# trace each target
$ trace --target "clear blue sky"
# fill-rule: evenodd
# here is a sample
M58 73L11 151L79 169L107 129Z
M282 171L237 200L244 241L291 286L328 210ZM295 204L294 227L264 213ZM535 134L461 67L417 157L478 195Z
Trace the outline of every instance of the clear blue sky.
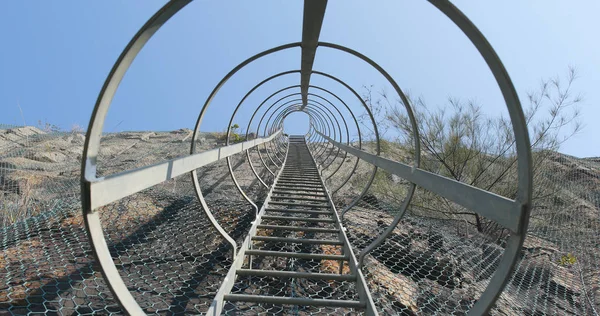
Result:
M0 123L24 124L17 104L21 105L26 124L36 125L38 120L47 121L68 130L75 123L86 127L93 106L105 78L122 49L139 28L165 1L72 1L6 1L0 13ZM302 1L247 1L232 3L221 1L196 1L187 7L156 34L136 60L117 93L106 124L106 131L133 130L169 130L193 126L199 109L214 86L230 69L251 55L274 46L301 40ZM489 114L503 113L504 104L491 75L471 44L450 22L425 1L329 1L320 40L339 43L358 50L381 64L406 91L425 98L431 106L441 105L448 96L477 99ZM600 125L596 121L600 116L600 42L598 38L600 1L453 1L481 30L497 51L512 78L523 101L527 91L535 89L541 79L565 73L569 65L577 66L580 76L575 89L583 93L585 100L582 106L584 130L561 148L562 152L582 157L600 155ZM300 67L300 50L291 50L253 64L233 79L216 99L204 130L221 130L228 124L219 111L228 112L255 83L274 73ZM319 48L315 68L333 73L357 88L365 85L383 86L382 77L350 57ZM248 101L255 104L278 86L299 83L298 76L289 76ZM313 83L332 84L316 78Z

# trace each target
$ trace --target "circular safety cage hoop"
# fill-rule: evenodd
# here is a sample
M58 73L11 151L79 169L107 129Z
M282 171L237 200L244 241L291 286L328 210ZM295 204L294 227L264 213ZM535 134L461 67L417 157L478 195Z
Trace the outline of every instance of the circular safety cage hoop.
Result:
M474 25L449 1L430 1L464 33L483 57L501 90L511 120L517 155L517 191L514 200L422 169L419 129L410 100L392 77L374 61L351 48L318 40L327 1L306 1L302 41L274 47L248 58L229 72L206 99L193 130L180 143L188 147L177 158L116 173L100 168L103 125L115 92L131 63L156 31L189 2L172 0L151 17L126 47L107 78L93 112L85 142L81 174L83 212L89 239L107 285L121 308L131 315L152 313L267 314L374 314L466 313L479 316L488 313L510 279L521 250L527 229L531 202L532 180L530 143L523 112L511 80L495 52ZM413 147L399 159L382 140L371 108L353 87L333 74L311 68L317 48L351 56L374 69L389 82L405 109ZM289 49L302 49L302 68L277 73L256 83L230 112L219 112L229 117L224 134L215 136L200 131L215 96L240 70L258 60ZM479 215L509 233L495 244L483 233L465 233L446 220L411 211L413 196L431 194ZM309 116L309 131L303 135L287 135L285 128L286 118L299 112ZM276 86L292 75L301 79L298 85L281 85L258 104L246 101L262 88ZM329 86L311 84L310 78L321 77ZM251 115L240 115L240 108L254 107ZM340 89L354 98L341 97Z

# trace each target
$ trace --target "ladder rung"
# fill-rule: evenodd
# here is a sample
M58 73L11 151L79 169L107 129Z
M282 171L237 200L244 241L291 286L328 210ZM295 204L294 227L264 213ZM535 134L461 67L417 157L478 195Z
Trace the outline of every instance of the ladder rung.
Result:
M296 163L292 161L293 162L288 162L285 166L286 169L303 168L307 167L311 168L315 168L315 164L311 162L307 161L308 162L302 162ZM307 155L300 155L299 159L300 157L301 159L305 158L309 158L311 156ZM291 157L291 159L298 158L296 157Z
M278 181L278 183L289 183L296 184L298 183L305 184L319 185L323 184L319 181L306 181L298 179L291 179L279 178Z
M318 169L316 168L295 168L291 169L286 167L287 168L284 168L283 172L288 173L298 173L303 174L304 172L311 171L318 171Z
M283 174L287 172L283 171L285 172L282 172L282 175L291 178L305 179L307 178L318 179L319 177L317 173L311 174L302 173L298 173L287 175L289 174Z
M284 194L295 194L298 192L305 193L306 195L306 192L317 193L323 193L326 191L321 189L317 189L315 190L311 189L295 188L297 189L292 188L288 188L282 187L284 188L276 188L277 191L282 192L282 191L286 193Z
M323 186L311 186L301 185L283 184L276 184L275 187L277 189L298 189L296 190L303 189L323 189Z
M297 217L279 216L263 215L261 219L280 220L294 221L313 222L336 223L334 222L336 221L332 219L320 218L309 218Z
M276 187L282 186L287 187L299 187L318 188L322 188L323 186L321 183L317 184L312 184L296 182L280 182L278 181L276 185Z
M254 236L251 240L259 241L272 242L295 243L313 244L330 245L343 245L343 242L336 240L328 240L310 239L288 238L279 237L263 236Z
M296 179L310 179L319 180L319 177L317 173L310 175L303 173L301 174L283 175L283 176Z
M273 196L270 198L280 200L296 200L307 201L322 202L326 202L329 200L325 199L318 199L302 197L283 196Z
M307 196L311 196L322 197L327 196L323 194L305 193L301 193L303 192L297 193L290 193L289 191L285 191L273 190L272 193L277 194L286 194L290 195Z
M247 255L261 256L280 257L284 257L297 258L311 260L347 260L348 258L347 256L341 255L316 254L312 253L307 253L285 252L274 251L258 250L246 250L245 253Z
M303 175L307 173L308 172L310 172L314 174L318 174L319 169L309 168L311 169L283 169L282 174L286 174Z
M317 273L304 272L286 271L267 270L247 269L241 269L236 271L237 275L244 276L257 276L261 277L265 276L269 277L286 278L296 278L315 279L324 280L347 281L351 281L356 280L356 275L348 274Z
M300 213L309 214L328 215L333 215L332 211L321 211L305 210L297 209L299 210L287 209L267 208L266 207L265 211L287 213Z
M257 225L257 228L264 229L286 230L291 231L316 232L329 233L338 233L339 229L330 228L310 227L292 226L272 225L260 224L262 225Z
M293 157L293 153L290 162L289 160L285 167L288 168L308 167L315 167L315 164L311 161L298 161L294 162L294 158L308 158L311 156L307 154L302 154L298 155L295 157Z
M316 187L314 188L296 187L287 187L285 186L281 187L277 187L276 185L275 190L295 190L312 191L320 191L318 190L311 190L314 189L321 189L322 192L323 187L317 188Z
M311 183L313 182L293 181L288 181L286 180L282 181L280 180L277 182L277 186L294 186L294 187L298 186L317 187L322 187L322 185L320 182L316 183L318 182Z
M358 309L363 308L367 305L359 301L345 300L321 299L290 297L267 296L239 294L228 294L224 296L224 300L233 302L237 301L261 303L284 305L314 306L339 307L354 308Z
M279 180L280 181L296 182L313 183L321 184L321 182L318 177L314 177L300 176L291 177L287 176L288 177L280 177Z
M303 207L322 208L331 208L331 206L330 205L314 204L293 203L283 202L279 202L273 201L268 203L271 205L277 205L294 206Z

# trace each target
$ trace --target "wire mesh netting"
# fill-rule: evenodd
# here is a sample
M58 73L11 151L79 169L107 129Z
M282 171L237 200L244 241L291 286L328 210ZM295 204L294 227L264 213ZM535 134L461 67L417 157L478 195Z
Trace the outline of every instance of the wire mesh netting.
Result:
M57 314L119 314L123 312L108 288L91 251L81 211L79 174L82 145L85 138L81 133L62 133L31 127L1 126L0 180L2 199L2 250L0 254L0 311L15 315L36 313ZM181 175L98 209L111 256L125 284L143 310L149 314L199 314L207 311L233 262L231 244L217 233L199 204L190 175ZM388 237L367 255L362 271L378 311L383 314L463 314L469 311L488 285L504 252L509 232L474 214L418 188L406 214ZM599 249L600 235L600 159L594 158L581 159L553 152L547 153L535 176L534 203L528 233L516 269L491 314L521 315L558 314L595 315L600 301ZM357 255L386 230L399 212L411 184L405 180L372 165L327 143L316 142L309 144L347 231L348 238ZM201 190L218 223L241 245L285 158L285 153L275 150L278 146L268 143L230 157L231 167L238 183L258 207L251 205L237 190L224 159L197 169ZM189 129L170 132L132 132L107 134L103 136L98 175L110 175L181 156L189 152ZM356 300L358 293L354 282L262 276L238 276L230 293L321 299ZM275 258L259 255L245 261L242 268L272 271L295 271L349 275L351 270L338 259ZM345 307L291 306L263 303L229 302L224 305L224 314L357 314L363 311ZM307 253L336 256L344 253L341 245L263 240L253 243L253 250ZM257 237L277 237L307 240L335 240L336 232L292 230L284 232L266 228L257 233ZM319 221L318 225L307 221L294 224L299 228L331 229L330 216L308 213L297 217ZM389 145L381 146L381 156L411 164L410 152ZM276 226L288 223L277 217L286 215L286 207L272 203L272 211L261 224ZM198 151L211 149L223 142L208 133L198 139ZM322 198L313 193L296 191L287 197L291 200L317 201ZM375 144L367 141L361 147L367 152L376 153ZM265 184L255 177L248 160ZM357 205L346 210L358 198Z
M105 283L90 248L81 211L79 175L79 162L84 136L80 134L51 132L29 127L3 126L2 135L9 134L11 138L2 148L0 176L1 180L3 226L1 231L2 249L0 253L0 310L16 315L33 313L86 314L92 313L109 314L122 312ZM227 272L233 256L231 245L217 233L204 213L196 197L189 174L165 182L103 207L99 211L111 255L126 285L135 292L134 296L147 313L165 314L200 313L207 309ZM100 154L100 174L107 175L162 161L189 152L189 142L182 142L189 130L171 132L107 134L103 139L104 150ZM221 160L197 170L200 177L202 190L218 221L228 233L239 241L244 238L256 213L255 209L237 193L227 169L227 161ZM258 185L243 153L231 157L232 168L242 187L250 188L246 192L256 201L263 199L267 189ZM202 139L202 149L213 148L217 143L208 135ZM64 152L64 162L38 159L46 156L54 157ZM269 185L268 171L256 168ZM250 152L250 158L258 161L257 152Z
M124 49L102 87L86 133L76 124L68 133L49 123L35 127L0 125L0 315L50 314L181 315L185 314L266 315L548 315L553 314L598 315L600 308L600 158L575 158L556 152L563 143L580 130L576 105L582 100L570 90L577 73L570 68L565 85L558 77L545 81L523 103L497 54L474 24L449 1L430 1L439 16L448 18L446 29L458 32L473 51L453 61L444 59L437 70L467 61L487 67L495 95L480 87L486 81L479 71L464 77L461 85L480 91L494 116L487 117L479 103L450 97L447 104L428 106L424 97L407 94L400 86L435 97L461 90L451 80L449 90L438 83L420 87L422 53L389 67L403 79L399 82L371 57L330 40L331 33L320 39L328 1L304 1L301 41L279 45L237 61L238 55L203 50L200 64L231 56L236 62L209 94L202 109L182 101L187 85L135 88L144 98L121 97L116 89L137 77L124 74L156 64L133 62L154 34L173 39L169 30L157 32L190 1L169 1L144 24ZM124 121L107 116L114 99L118 116L136 114L135 130L106 134L106 125ZM152 123L153 106L163 106L179 117L175 124L188 127L197 113L194 130L154 131L169 124L156 112ZM365 80L384 85L377 95L372 86L363 86L362 95L353 88ZM300 52L300 66L282 61ZM295 127L292 117L304 117L305 129ZM156 73L179 68L161 63ZM178 52L192 52L170 44L165 47ZM417 84L411 82L410 70L418 71ZM201 89L192 89L194 99L205 92ZM507 106L504 113L496 111L500 102ZM389 51L372 45L368 51ZM420 43L400 38L416 48ZM172 72L159 78L172 81ZM163 58L166 63L180 58ZM359 61L349 69L346 63Z
M509 233L483 218L474 218L476 214L418 188L407 212L388 238L367 256L363 270L379 312L386 314L462 314L467 313L487 286L500 261ZM553 152L540 154L548 155L536 167L533 206L529 230L516 269L491 314L536 315L557 314L596 315L599 304L598 248L600 241L599 160L593 158L581 159ZM408 182L380 168L375 174L373 183L354 207L344 214L344 223L348 229L348 236L357 254L383 233L401 209L401 205L409 188ZM334 198L338 210L343 210L363 191L374 167L360 160L355 172L351 175L348 186L335 193ZM381 156L411 164L411 155L394 146L382 146ZM332 190L351 173L342 171L332 176L327 182ZM353 170L357 158L350 155L345 158L335 158L348 170ZM362 149L375 154L374 144L367 143ZM338 166L334 163L322 173L327 175ZM332 146L321 143L317 147L327 148L325 152L333 150ZM325 167L328 163L324 157L321 165Z

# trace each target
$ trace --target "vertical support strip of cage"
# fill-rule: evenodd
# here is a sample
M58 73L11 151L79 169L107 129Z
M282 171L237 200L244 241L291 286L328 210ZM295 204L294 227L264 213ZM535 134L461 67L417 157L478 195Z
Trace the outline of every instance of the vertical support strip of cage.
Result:
M301 84L302 104L300 110L302 110L307 106L309 86L317 47L324 17L327 4L327 0L317 1L309 0L305 0L304 5L303 16L301 52Z

